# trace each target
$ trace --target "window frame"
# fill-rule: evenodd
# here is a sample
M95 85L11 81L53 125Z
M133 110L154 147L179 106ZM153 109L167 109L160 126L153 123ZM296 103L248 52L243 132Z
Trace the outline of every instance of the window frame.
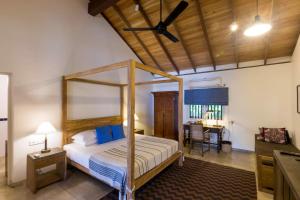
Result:
M224 118L224 106L222 105L189 105L189 118L193 119L197 119L214 120L223 120ZM214 112L208 113L206 112L209 110L211 110ZM205 115L207 114L207 118Z

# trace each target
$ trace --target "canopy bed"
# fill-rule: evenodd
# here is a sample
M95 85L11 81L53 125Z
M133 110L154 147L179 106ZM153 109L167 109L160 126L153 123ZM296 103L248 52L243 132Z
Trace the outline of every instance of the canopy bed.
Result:
M106 161L114 158L105 159L108 152L112 150L101 144L96 147L90 147L102 152L96 156L91 155L93 151L86 148L77 148L72 145L72 136L82 131L90 130L102 126L122 124L124 120L123 115L124 108L123 101L125 88L127 91L127 119L128 123L127 132L127 136L124 140L116 141L114 145L105 145L116 148L119 153L122 149L123 160L125 157L125 163L123 163L123 170L125 178L125 190L127 199L134 199L134 192L143 185L168 166L179 159L179 165L183 166L183 129L182 125L183 89L183 80L175 76L168 74L153 67L142 64L133 60L129 60L84 71L64 76L62 82L62 116L63 144L67 153L71 154L73 148L73 156L68 157L68 163L82 171L107 183L110 181L115 182L116 177L112 180L106 181L97 175L98 170L93 170L88 166L101 163L115 167L115 170L120 170L119 166L113 166L112 162ZM167 83L170 82L178 82L178 143L177 141L149 136L138 136L134 134L135 125L134 124L135 102L135 87L141 85ZM68 118L68 82L72 81L92 84L96 84L120 88L120 115L114 116L74 120ZM95 80L84 79L83 77L113 70L121 69L122 68L127 68L128 74L127 84L106 82ZM165 80L158 80L143 82L136 82L136 69L140 69L150 73L157 74L165 78ZM140 149L141 143L149 149L154 144L157 148L158 153L151 152L153 155L152 162L148 161L140 161L146 157L145 151ZM75 159L82 154L82 158L86 157L90 157L89 161L85 160L80 163L80 159ZM110 185L121 191L121 186ZM141 165L143 166L147 164L146 169L141 171ZM144 151L144 154L140 155L137 151ZM120 191L119 198L123 198ZM103 168L108 166L95 166ZM106 150L99 150L101 148ZM92 156L95 160L91 159Z

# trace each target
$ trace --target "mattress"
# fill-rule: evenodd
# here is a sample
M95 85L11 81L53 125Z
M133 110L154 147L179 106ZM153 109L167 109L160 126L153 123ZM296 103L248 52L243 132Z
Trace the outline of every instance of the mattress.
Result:
M63 148L66 152L68 158L73 161L79 164L88 169L89 169L89 160L91 156L97 153L102 152L112 147L123 143L125 139L121 139L121 140L114 141L99 145L100 144L96 144L88 146L84 146L79 144L73 143L65 145L64 146Z
M126 181L127 165L127 141L125 138L99 145L97 144L86 147L75 143L65 145L64 149L67 153L67 157L71 160L81 165L90 170L90 172L93 176L115 188L120 190L124 190ZM135 159L135 178L137 178L169 158L178 151L178 142L174 140L136 134L135 136L136 140L135 151L136 154Z

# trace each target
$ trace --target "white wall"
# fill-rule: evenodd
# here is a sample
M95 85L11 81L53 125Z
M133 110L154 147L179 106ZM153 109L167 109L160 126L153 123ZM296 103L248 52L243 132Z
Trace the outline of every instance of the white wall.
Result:
M8 76L6 75L0 75L0 118L7 118L8 114ZM5 140L7 140L7 121L0 121L0 157L5 156Z
M295 142L298 148L300 149L300 115L298 112L297 114L296 90L296 86L299 85L300 85L300 41L299 36L298 41L296 47L294 51L292 59L293 69L293 84L292 88L293 94L293 115L295 135Z
M12 72L13 124L13 144L12 161L10 182L17 182L25 179L26 163L26 153L41 150L42 145L32 146L27 146L33 136L31 135L42 121L46 120L51 122L58 128L60 128L61 116L61 76L65 74L133 58L137 59L133 53L114 31L110 25L101 17L93 17L87 14L87 10L88 0L28 0L24 1L14 0L8 1L0 1L0 23L1 31L0 42L1 46L0 51L0 72ZM142 122L152 121L146 113L145 105L149 99L141 97L144 102L137 105L144 113ZM60 146L61 142L61 135L57 134L49 138L49 147ZM153 78L149 73L143 73L141 78L145 80Z
M258 133L258 127L262 126L269 127L285 127L292 132L293 128L292 123L292 91L291 87L292 83L291 79L293 71L291 63L278 65L268 66L255 68L227 71L185 76L183 76L184 80L184 87L187 88L190 80L196 80L206 78L222 78L223 82L229 89L229 106L225 108L225 115L222 123L226 126L226 130L227 134L223 137L227 140L230 132L230 139L233 143L233 148L248 150L254 151L254 134ZM174 84L166 84L162 85L156 86L155 90L175 90L177 89ZM188 106L184 106L184 122L189 121L188 114ZM228 122L234 121L233 126Z

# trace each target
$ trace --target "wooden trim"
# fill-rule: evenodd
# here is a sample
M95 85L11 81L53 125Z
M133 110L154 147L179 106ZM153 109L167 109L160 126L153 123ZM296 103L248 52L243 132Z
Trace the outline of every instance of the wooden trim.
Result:
M68 114L68 104L67 106L68 100L68 95L67 97L68 91L68 81L64 79L66 78L64 76L62 79L62 124L61 124L63 135L62 141L62 145L67 144L67 139L66 134L67 136L66 129L66 125Z
M90 174L90 170L81 165L76 162L71 160L72 159L67 158L67 162L68 164L73 166L74 167L87 174L92 176L94 176Z
M135 37L139 43L155 64L160 70L164 71L164 69L160 66L158 62L152 54L148 48L140 38L136 32L132 32L132 33ZM131 24L130 23L125 16L118 6L114 5L113 7L115 11L128 28L131 28Z
M199 74L212 73L225 71L238 70L247 69L251 68L262 67L272 65L285 64L290 63L292 62L288 61L287 62L271 63L264 65L265 64L250 66L235 68L222 69L213 71L207 71L192 73L181 74L177 76L181 76L192 75ZM160 77L156 78L157 79Z
M299 101L300 101L299 97L300 85L297 85L296 88L297 92L296 90L297 99L296 97L297 101L297 113L300 113L300 108L299 103L300 105Z
M214 56L210 42L207 30L206 25L203 14L201 6L201 2L200 4L199 0L195 0L198 16L199 16L201 25L204 35L205 39L209 52L210 57L215 71L216 69L216 63L214 57Z
M63 145L71 143L72 139L70 138L77 133L82 131L94 129L97 127L101 126L112 125L122 124L122 121L121 116L111 116L109 117L103 117L86 119L70 120L66 120L63 125Z
M238 50L239 46L238 41L238 34L239 28L234 32L232 32L232 41L233 39L232 43L234 44L234 55L236 66L238 69L239 67L239 54ZM231 13L232 13L233 22L236 22L237 23L236 17L236 13L234 4L233 0L230 0Z
M70 81L79 82L93 84L104 85L109 86L118 87L122 86L122 84L116 83L105 82L101 81L93 80L78 78L75 78L67 80Z
M163 50L166 55L171 63L173 68L175 69L178 74L180 74L180 71L178 67L174 61L168 50L164 44L163 43L161 39L155 31L152 31L152 32L154 35L160 46ZM154 27L154 26L150 20L143 7L140 1L141 0L133 0L135 4L139 5L139 10L144 19L149 27Z
M8 140L5 140L5 176L7 179L8 175Z
M179 151L181 151L181 159L179 161L179 166L183 166L184 146L183 148L183 144L184 137L183 128L183 118L182 120L183 112L183 80L180 80L178 86L178 135L179 147Z
M140 63L137 62L136 65L136 67L145 71L152 72L153 74L157 74L167 78L171 78L170 79L178 81L181 80L181 79L175 76L169 74L165 72L163 72L154 68L150 66L144 65Z
M171 164L177 160L181 155L181 152L178 151L169 158L163 162L161 163L157 166L140 177L136 179L135 180L135 188L138 189L154 177L154 176L158 174Z
M95 16L99 14L115 4L120 0L90 0L89 4L88 5L88 13L93 16Z
M65 76L65 80L77 78L84 76L95 74L102 72L114 70L126 67L129 65L130 60L125 60L127 61L124 61L108 65L107 65L100 67L95 68L80 72L75 73L70 75Z
M124 88L122 85L120 88L120 114L122 122L124 121Z
M139 82L135 83L136 86L145 85L154 84L169 83L174 82L178 82L176 80L166 79L168 80L163 80L153 81ZM123 86L127 86L129 84L123 84Z
M269 51L270 41L272 31L270 31L265 35L264 40L264 46L265 44L264 51L264 65L268 64L267 63L268 55ZM273 20L274 14L273 15L274 8L274 0L272 0L271 15L270 23L271 25ZM275 27L271 28L274 29L274 28Z
M103 11L101 14L103 17L110 25L119 36L127 45L131 50L144 65L146 63L143 58L139 55L138 54L134 49L132 45L130 45L130 44L122 35L112 23L104 13ZM146 49L145 51L147 52Z
M194 61L191 56L191 53L190 53L186 44L180 31L179 32L179 28L176 22L176 19L172 24L174 28L175 32L179 39L180 43L181 44L183 49L184 49L185 53L189 60L191 64L193 69L194 69L194 72L196 72L196 65ZM162 4L166 6L165 7L168 13L170 13L170 7L167 1L166 1Z
M127 192L127 199L134 199L135 181L134 182L135 158L135 136L134 131L135 125L134 121L135 105L135 75L136 63L135 61L131 61L130 65L128 68L128 80L127 105L128 111L127 115L128 125L127 148L127 186L129 190Z

